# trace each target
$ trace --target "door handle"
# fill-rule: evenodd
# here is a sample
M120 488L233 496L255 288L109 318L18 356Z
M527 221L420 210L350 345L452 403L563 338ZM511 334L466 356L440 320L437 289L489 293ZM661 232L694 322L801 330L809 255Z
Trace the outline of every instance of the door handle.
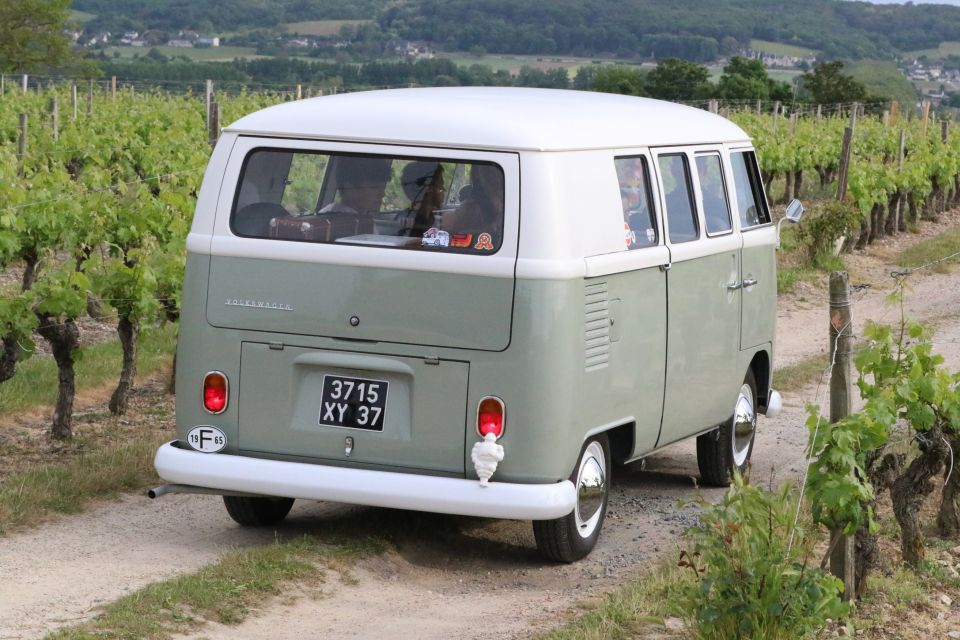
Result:
M672 267L672 263L668 262L663 264L659 265L659 269L663 272L669 271Z
M740 289L743 285L743 283L739 281L735 281L732 283L728 283L727 285L727 289L731 291L734 291Z
M756 279L752 278L745 278L742 283L743 288L747 288L756 285L758 281Z

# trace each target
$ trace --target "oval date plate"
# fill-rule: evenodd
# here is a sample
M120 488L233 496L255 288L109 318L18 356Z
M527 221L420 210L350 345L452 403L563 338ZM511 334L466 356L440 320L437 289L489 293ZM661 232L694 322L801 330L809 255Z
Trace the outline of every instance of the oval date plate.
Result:
M206 453L215 453L224 449L227 441L226 436L223 431L214 426L206 425L201 425L195 427L188 432L187 437L187 443L195 450Z

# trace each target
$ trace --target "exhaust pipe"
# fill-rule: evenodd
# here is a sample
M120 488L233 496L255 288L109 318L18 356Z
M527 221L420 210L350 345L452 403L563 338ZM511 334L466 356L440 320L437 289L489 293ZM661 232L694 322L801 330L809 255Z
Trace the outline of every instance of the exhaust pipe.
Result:
M147 496L151 499L155 499L164 495L174 492L174 485L166 484L147 490Z

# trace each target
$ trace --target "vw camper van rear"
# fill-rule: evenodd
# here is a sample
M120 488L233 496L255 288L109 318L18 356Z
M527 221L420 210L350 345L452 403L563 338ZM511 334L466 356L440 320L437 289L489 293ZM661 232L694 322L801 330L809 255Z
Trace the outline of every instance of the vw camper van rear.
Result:
M758 414L778 411L779 395L770 387L775 313L775 227L771 222L750 140L742 130L722 118L687 107L623 96L533 89L453 88L365 92L286 103L245 117L224 130L208 165L189 238L177 364L177 439L159 448L154 464L167 484L155 491L220 493L232 518L243 525L271 525L284 519L295 498L532 521L539 551L555 561L575 561L595 547L606 511L612 463L634 461L665 445L696 435L702 480L721 485L749 462Z

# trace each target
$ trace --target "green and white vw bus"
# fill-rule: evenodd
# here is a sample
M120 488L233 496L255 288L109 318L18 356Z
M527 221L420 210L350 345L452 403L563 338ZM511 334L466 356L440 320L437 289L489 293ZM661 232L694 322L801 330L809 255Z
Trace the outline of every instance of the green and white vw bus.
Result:
M702 481L723 485L750 457L758 414L778 412L781 398L771 387L775 315L777 227L772 224L750 139L730 121L696 109L652 100L585 92L503 88L446 88L373 91L284 103L244 117L224 130L206 171L189 240L177 362L177 439L160 447L154 464L166 484L152 491L221 493L231 517L242 525L268 525L284 519L295 498L532 521L539 550L550 559L571 562L587 555L597 542L606 509L612 463L627 463L684 438L695 437Z

